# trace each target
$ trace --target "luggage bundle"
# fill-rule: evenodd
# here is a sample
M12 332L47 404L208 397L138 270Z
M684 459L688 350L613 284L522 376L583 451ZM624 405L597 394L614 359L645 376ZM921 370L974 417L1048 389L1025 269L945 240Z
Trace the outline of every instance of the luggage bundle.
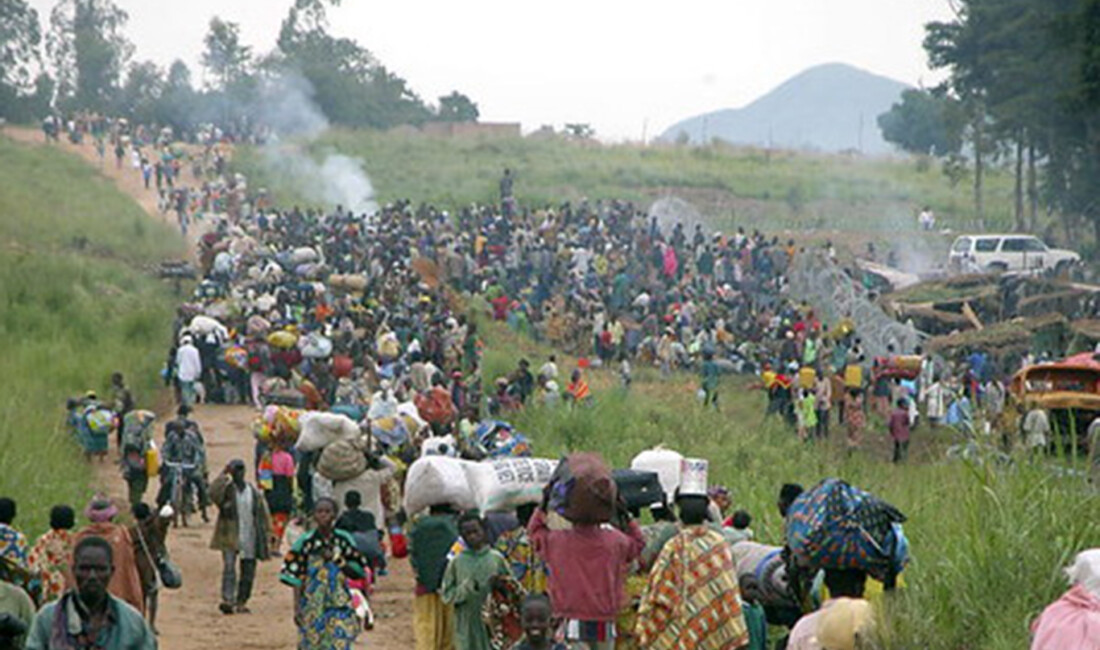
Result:
M544 459L522 458L502 458L497 460L478 462L467 462L463 467L475 501L479 510L485 512L510 510L522 505L537 503L541 500L544 488L550 480L559 461Z
M522 433L516 432L510 423L494 420L485 420L478 423L474 430L474 438L473 443L479 453L484 457L496 458L511 457L530 457L532 452L529 441Z
M615 469L611 473L619 494L628 509L638 510L667 502L667 497L660 481L659 475L652 471L629 469Z
M286 448L294 446L301 432L301 411L281 406L268 405L260 416L255 419L252 426L254 437L265 444Z
M880 581L901 572L908 560L908 545L900 526L907 518L895 507L867 492L838 479L828 478L801 495L791 504L786 521L786 541L796 565L811 572L821 569L860 569Z
M574 524L599 524L611 522L616 512L618 494L617 487L610 470L599 455L594 453L572 453L559 463L550 481L549 508Z
M322 450L317 463L317 471L330 480L335 482L351 480L359 476L367 469L366 444L360 439L341 439L326 445Z
M403 504L407 514L411 516L434 505L450 504L461 509L469 509L475 507L476 503L464 470L464 464L468 462L444 456L424 456L415 461L408 469L405 481Z
M315 411L308 411L300 415L301 432L295 445L299 451L320 451L332 443L342 440L356 440L361 434L357 423L346 416L340 414Z
M636 470L656 472L661 486L667 498L671 501L681 483L681 477L683 456L677 452L660 446L641 452L631 461L631 469Z

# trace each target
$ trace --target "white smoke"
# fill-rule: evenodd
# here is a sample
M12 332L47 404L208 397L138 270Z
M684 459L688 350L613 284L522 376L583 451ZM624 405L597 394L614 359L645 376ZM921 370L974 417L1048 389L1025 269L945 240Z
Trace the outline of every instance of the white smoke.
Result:
M271 128L275 135L262 150L264 164L277 178L288 179L307 200L325 204L330 207L340 205L357 214L373 215L379 210L374 198L374 188L364 168L364 160L328 150L322 153L319 160L308 149L329 127L329 122L313 100L314 91L309 81L299 75L287 74L266 81L261 90L256 111L259 121ZM280 138L292 138L293 142L281 143Z

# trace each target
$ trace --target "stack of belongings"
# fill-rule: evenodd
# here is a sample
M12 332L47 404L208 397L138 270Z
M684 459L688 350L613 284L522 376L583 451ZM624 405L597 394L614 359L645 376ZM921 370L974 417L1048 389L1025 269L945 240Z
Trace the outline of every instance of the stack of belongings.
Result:
M523 505L539 503L546 485L550 483L558 464L555 460L531 458L501 458L479 462L461 459L438 453L426 453L409 466L404 487L404 507L407 514L412 516L432 506L449 505L461 510L476 509L483 513L509 511Z
M472 445L475 453L481 457L497 458L502 457L530 457L532 452L529 441L523 434L516 431L509 423L495 420L485 420L478 423L474 430L473 440L468 442Z
M900 525L907 519L898 509L873 495L836 478L828 478L799 496L790 506L786 520L786 544L789 549L792 575L797 572L799 580L794 581L798 594L805 594L801 579L824 569L844 569L865 571L868 575L891 588L908 561L908 544Z
M656 473L660 484L669 504L680 487L682 476L682 470L684 457L676 451L658 446L652 449L640 452L631 462L631 469L639 471L652 472Z
M273 405L267 405L261 415L254 419L252 426L253 435L259 441L269 447L287 449L294 447L302 430L301 421L302 411L285 407Z
M797 598L791 588L782 547L762 544L750 541L741 541L731 546L736 566L739 585L744 599L762 606L769 624L791 627L803 613Z

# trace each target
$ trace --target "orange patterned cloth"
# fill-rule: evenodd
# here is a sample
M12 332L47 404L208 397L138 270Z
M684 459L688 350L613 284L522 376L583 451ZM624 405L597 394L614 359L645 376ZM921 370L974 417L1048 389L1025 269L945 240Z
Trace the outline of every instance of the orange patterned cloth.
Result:
M749 637L741 609L739 589L730 548L720 533L705 526L692 526L684 529L665 545L654 565L640 603L636 631L638 645L649 650L732 650L747 645Z
M66 577L70 572L70 564L74 543L72 531L62 529L54 529L45 533L37 540L28 557L28 564L31 570L39 574L42 580L42 604L58 599L66 588Z

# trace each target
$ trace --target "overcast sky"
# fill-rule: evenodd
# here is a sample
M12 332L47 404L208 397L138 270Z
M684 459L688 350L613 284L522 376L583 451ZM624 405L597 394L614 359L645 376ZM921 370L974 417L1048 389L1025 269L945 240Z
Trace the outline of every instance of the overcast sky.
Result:
M527 132L547 123L589 122L604 140L651 138L678 120L710 110L743 106L806 68L820 63L843 62L914 85L935 83L942 76L928 70L921 44L925 22L950 19L949 0L682 0L657 2L632 0L557 0L553 2L503 0L343 0L343 6L329 11L333 32L356 39L430 103L457 88L478 103L483 121L519 121ZM203 79L199 59L209 19L215 15L240 24L245 42L259 52L270 51L291 0L115 0L131 15L127 31L140 59L150 59L165 67L178 57L189 64L197 81ZM30 0L46 24L54 0Z

